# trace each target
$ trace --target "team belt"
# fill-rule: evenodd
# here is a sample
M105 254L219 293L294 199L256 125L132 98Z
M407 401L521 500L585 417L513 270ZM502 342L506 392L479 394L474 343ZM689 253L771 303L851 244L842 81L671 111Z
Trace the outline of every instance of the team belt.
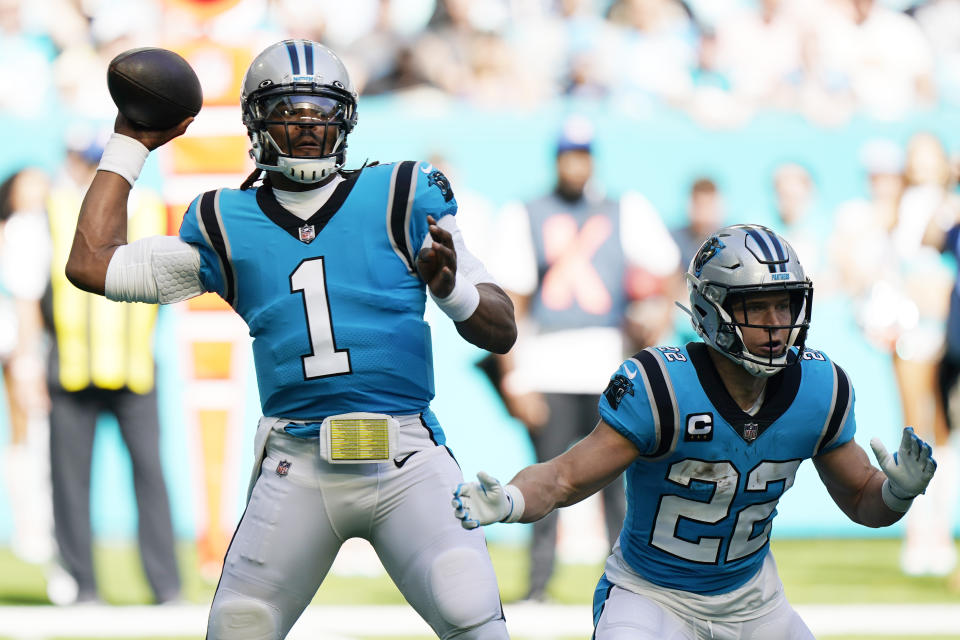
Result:
M320 429L320 457L328 462L346 464L387 462L392 459L397 448L399 422L391 416L384 414L361 412L353 412L326 417L322 422Z

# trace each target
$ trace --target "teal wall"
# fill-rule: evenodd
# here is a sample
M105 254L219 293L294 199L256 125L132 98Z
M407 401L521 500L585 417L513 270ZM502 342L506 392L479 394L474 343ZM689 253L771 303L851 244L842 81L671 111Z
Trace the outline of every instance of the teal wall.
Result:
M772 224L770 179L773 168L783 161L799 161L811 170L819 190L816 214L826 239L832 210L842 201L865 194L865 177L857 161L860 145L877 135L903 143L916 130L936 132L952 152L960 149L960 115L954 110L931 111L893 125L860 120L838 129L818 129L791 115L765 114L744 128L727 131L703 130L675 112L659 112L640 118L592 105L557 104L534 112L476 109L453 103L442 105L395 99L367 99L361 103L358 126L350 140L350 166L358 166L365 158L384 162L424 158L439 151L452 163L453 190L468 189L484 194L494 205L535 195L552 186L552 144L556 129L566 113L574 109L591 117L597 126L597 175L613 195L631 188L645 193L672 227L682 223L689 183L701 174L713 177L725 194L729 222L750 221ZM433 314L437 388L435 410L447 432L450 444L468 478L481 468L505 480L533 458L523 427L509 418L474 365L481 353L461 340L447 318ZM874 434L895 447L901 423L899 404L888 357L869 346L857 332L847 300L817 298L809 345L825 351L849 372L857 389L857 441L866 448ZM162 451L178 535L188 539L194 532L192 481L194 470L189 469L181 396L184 389L176 349L159 348ZM132 537L136 520L129 463L114 423L105 417L96 444L92 507L97 535L112 538ZM803 465L793 490L782 499L776 526L777 535L806 536L901 535L901 525L878 531L852 526L830 501L810 464ZM6 138L0 154L0 176L26 163L54 170L62 157L61 128L0 119ZM250 460L252 433L259 414L252 366L248 382L245 461ZM173 342L179 315L166 308L160 313L157 340L161 345ZM496 526L487 533L492 540L524 539L527 526ZM0 490L0 544L10 536L10 521L5 492ZM160 181L156 160L150 161L144 175L149 182ZM6 442L6 425L0 420L0 442Z

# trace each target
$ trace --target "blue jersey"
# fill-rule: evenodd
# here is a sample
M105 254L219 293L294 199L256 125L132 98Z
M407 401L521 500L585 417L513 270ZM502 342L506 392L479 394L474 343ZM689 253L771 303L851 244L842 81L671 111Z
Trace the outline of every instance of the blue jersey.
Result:
M280 207L269 185L245 191L226 189L204 193L189 206L180 230L180 238L199 247L202 260L200 278L205 289L221 295L247 323L250 331L263 415L311 421L351 411L368 411L395 415L425 412L428 425L442 444L442 434L428 410L434 391L430 327L423 319L427 288L415 269L416 256L428 232L427 215L437 218L456 213L456 202L445 176L425 164L405 162L370 166L343 174L345 178L318 211L305 221Z
M845 372L820 352L807 349L798 363L769 378L762 408L753 416L741 410L726 390L703 343L689 343L685 348L671 347L648 348L622 364L599 401L600 417L637 447L642 455L627 469L627 512L620 538L621 553L631 568L646 580L662 586L707 595L726 593L744 584L760 570L768 545L778 499L791 487L800 462L852 440L855 430L853 389Z

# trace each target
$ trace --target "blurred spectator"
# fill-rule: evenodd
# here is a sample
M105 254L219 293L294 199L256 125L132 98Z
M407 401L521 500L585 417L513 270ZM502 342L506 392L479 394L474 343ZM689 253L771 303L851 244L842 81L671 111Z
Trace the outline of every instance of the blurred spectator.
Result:
M916 7L913 15L930 42L935 56L935 70L937 85L944 100L955 105L960 103L960 3L955 0L931 0Z
M785 109L796 110L812 122L822 126L836 127L847 123L857 108L856 99L852 89L850 79L845 72L836 68L831 62L821 40L818 29L809 25L801 32L801 65L790 77L780 93L774 96L776 107Z
M926 494L917 499L906 521L908 529L901 559L902 570L912 575L949 573L956 561L955 551L951 541L952 515L931 505L942 500L934 497L951 481L942 481L955 473L950 452L945 449L947 426L937 373L944 345L944 325L951 277L934 250L920 246L925 232L948 194L950 173L940 142L928 134L918 134L911 139L906 155L887 141L873 142L864 147L864 160L870 174L871 200L846 203L838 209L830 254L848 294L854 299L858 319L869 341L890 354L901 403L904 424L915 427L917 433L934 444L934 457L941 463L937 482L931 483Z
M343 51L355 82L363 94L371 95L402 91L423 85L426 81L414 64L412 48L435 9L435 0L368 0L352 6L350 12L327 10L331 14L325 23L327 27L324 32L333 47ZM338 29L343 16L362 14L367 12L352 10L370 4L371 15L363 32L345 41L344 30ZM319 34L307 34L302 36L316 38Z
M795 250L807 274L816 283L818 295L822 295L830 288L824 280L829 275L822 272L823 226L815 212L816 200L816 189L813 178L808 169L800 163L788 162L776 167L773 174L774 211L776 218L774 228L784 236Z
M618 99L627 106L642 107L652 98L665 101L669 104L678 104L688 99L692 86L691 74L696 62L696 33L685 6L676 0L615 0L608 14L610 21L620 27L618 62Z
M687 210L687 224L682 227L673 230L671 234L680 251L680 264L689 266L690 262L703 242L717 229L721 227L725 216L722 196L715 182L707 177L700 177L693 182L690 188Z
M116 111L104 81L91 81L91 79L105 79L109 62L117 55L126 50L141 46L156 46L156 39L166 23L155 0L144 0L135 12L121 10L115 0L107 0L87 7L91 13L85 17L90 23L87 39L72 42L60 53L54 64L54 77L61 98L72 119L79 121L94 121L108 117Z
M716 34L710 27L702 27L699 34L696 65L692 72L692 91L684 106L699 123L708 127L729 127L744 124L752 114L752 106L734 92L728 73L721 67Z
M839 206L834 215L834 226L828 245L830 269L837 277L841 288L854 304L861 327L868 340L881 350L888 352L893 350L894 326L898 323L897 302L892 283L896 281L891 234L897 219L904 188L904 153L900 145L888 139L874 139L861 147L859 160L867 175L867 196L846 201Z
M49 493L49 467L47 414L49 405L44 375L43 355L46 344L39 302L46 286L49 263L46 222L43 206L48 187L47 175L36 168L26 168L14 173L0 185L0 353L10 437L3 456L3 478L10 504L13 528L11 546L15 555L28 562L45 563L53 557L52 517Z
M605 197L593 177L593 131L590 122L575 116L565 122L556 147L556 189L526 204L507 205L497 222L501 225L499 263L493 265L498 280L514 301L520 336L513 351L500 359L502 378L499 390L509 412L527 427L539 462L552 458L589 433L598 420L596 398L609 378L609 372L628 353L655 343L670 327L672 320L671 298L630 315L631 300L666 298L665 286L678 272L679 253L654 208L638 193L625 194L619 201ZM543 601L554 564L558 520L556 513L534 523L528 600ZM611 547L618 537L624 515L623 481L614 481L603 492L606 527ZM631 317L642 316L644 324L635 333L629 329Z
M822 59L835 74L846 78L860 108L874 117L890 120L901 118L914 109L931 106L936 96L933 80L933 52L928 41L915 21L910 17L887 8L871 0L839 0L834 11L825 11L822 20L818 22L818 45L823 54Z
M931 505L927 505L941 521L933 535L940 535L939 545L944 546L943 537L950 537L950 526L954 521L956 510L958 479L957 453L952 441L960 431L960 357L960 275L955 275L950 295L946 324L945 351L938 365L937 381L949 434L942 435L937 449L938 473L941 477L938 486L929 490ZM960 260L960 195L957 191L957 179L960 174L960 165L953 163L949 183L951 187L937 206L937 211L928 224L923 240L924 244L951 255L956 260ZM960 591L960 570L953 576L952 587Z
M785 0L760 0L758 8L744 8L721 17L716 26L719 66L728 73L734 91L752 104L764 106L783 103L779 96L788 77L796 72L801 65L801 45L803 24L794 13L789 10L790 3Z
M64 269L72 241L81 200L96 171L102 150L101 143L81 135L69 136L66 162L51 192L48 207L53 254L50 293L45 305L46 320L55 338L49 362L51 464L55 531L60 555L58 567L48 580L48 595L55 604L94 602L98 597L92 555L90 492L92 451L98 418L104 410L115 416L131 459L138 516L138 538L144 571L157 603L179 600L181 583L175 555L170 507L159 455L159 423L153 354L153 335L157 306L115 303L79 290L67 281ZM131 196L128 232L131 238L165 233L166 209L157 196L138 188Z
M957 495L957 462L948 442L948 426L938 378L938 372L945 344L946 321L952 277L934 249L921 243L926 231L932 224L946 230L951 221L944 215L953 199L954 178L947 154L938 137L928 133L918 133L911 137L907 146L905 174L906 184L893 237L900 261L904 292L918 315L916 321L904 329L897 341L894 365L903 405L905 423L914 426L919 434L932 443L938 466L938 476L906 518L907 534L901 559L904 572L913 575L946 575L956 565L956 552L952 539L953 516Z
M616 39L612 25L600 16L597 8L598 0L561 0L559 12L566 40L564 49L566 56L565 66L566 76L561 88L562 93L572 97L601 98L608 96L611 86L616 82L617 52Z
M536 86L522 82L519 62L502 35L508 14L504 3L492 1L481 5L463 0L441 0L427 30L413 47L413 70L433 85L454 97L488 105L501 105L507 89L511 105L527 105L543 97Z
M25 3L18 0L0 0L0 72L8 89L0 94L0 112L24 118L42 118L54 112L56 106L55 93L50 70L56 51L48 34L24 23L23 18ZM22 91L9 90L12 87L29 87L29 99L25 99Z
M525 82L542 86L543 99L560 94L578 98L599 99L607 96L611 85L617 81L615 70L618 63L614 27L599 14L599 0L559 0L549 3L529 2L517 4L506 37L518 60L523 60L521 71Z

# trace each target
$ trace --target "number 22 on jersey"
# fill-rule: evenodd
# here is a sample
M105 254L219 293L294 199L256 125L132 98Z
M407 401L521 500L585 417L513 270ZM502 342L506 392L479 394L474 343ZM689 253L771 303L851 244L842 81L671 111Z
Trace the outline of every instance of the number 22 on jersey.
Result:
M326 284L324 258L318 257L302 261L290 276L290 293L301 293L306 315L307 329L311 347L311 353L301 356L305 379L314 379L350 373L351 369L349 350L336 348Z
M670 495L662 496L651 541L652 545L675 556L697 563L716 564L719 560L722 538L703 536L695 542L676 537L678 522L681 518L704 524L717 524L728 516L737 491L740 474L730 462L715 462L687 459L673 464L669 469L668 480L682 487L689 487L692 481L713 484L714 488L710 500L706 502ZM738 512L729 540L725 556L725 562L731 562L747 556L762 548L768 540L771 524L768 520L760 533L755 533L756 525L767 520L773 511L780 497L793 483L800 459L779 462L763 461L750 472L743 490L747 493L766 492L774 484L775 499L745 507Z

